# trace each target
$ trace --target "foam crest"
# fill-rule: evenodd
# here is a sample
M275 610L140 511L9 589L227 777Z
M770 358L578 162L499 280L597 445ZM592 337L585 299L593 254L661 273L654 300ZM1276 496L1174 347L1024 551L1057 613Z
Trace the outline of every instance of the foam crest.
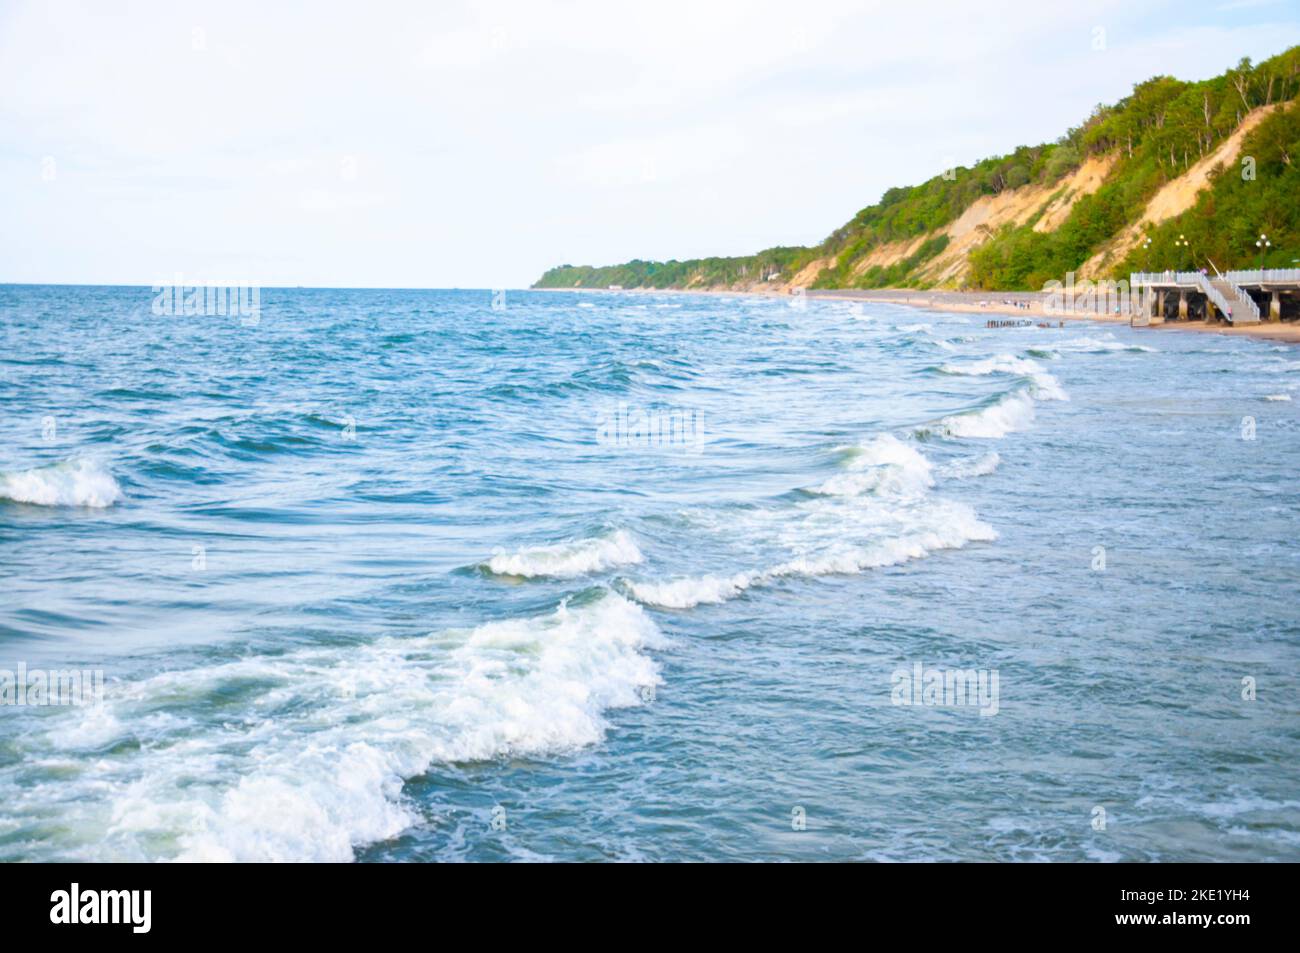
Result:
M800 553L769 568L727 576L683 577L665 582L629 584L629 590L636 600L655 607L681 609L727 601L752 588L783 578L854 574L922 558L939 550L961 548L971 542L996 540L996 530L979 519L969 506L949 501L929 499L891 506L882 501L820 501L827 505L803 507L793 518L783 534Z
M408 638L384 638L368 645L320 647L165 673L141 682L109 686L103 710L86 710L90 731L50 731L35 739L46 757L66 758L68 769L57 790L42 793L61 802L60 830L97 830L90 855L84 843L67 854L88 859L177 859L211 861L351 861L356 846L395 836L417 820L400 795L404 780L425 773L435 764L559 755L603 740L609 710L642 704L641 690L662 681L646 650L666 643L641 607L606 589L579 607L564 604L549 614ZM149 744L128 746L122 754L83 756L78 740L100 753L115 731L132 738L147 730ZM224 699L220 718L201 714L215 699Z
M1003 354L987 359L961 364L945 364L940 369L943 373L967 376L984 376L996 374L1007 374L1025 378L1030 381L1034 398L1042 400L1068 400L1068 396L1053 375L1049 373L1035 360Z
M26 470L0 473L0 499L43 506L80 506L96 508L106 508L121 500L124 494L112 474L92 460L79 458L52 465Z
M1000 438L1010 433L1027 429L1031 426L1035 418L1034 400L1028 390L1017 390L978 410L948 416L939 421L937 425L919 428L918 433L936 433L943 436L960 438L993 439Z
M1000 455L994 451L978 455L954 460L940 468L941 475L947 478L964 479L988 475L996 471L1001 461Z
M1123 342L1115 339L1113 335L1108 334L1101 338L1086 336L1055 342L1045 349L1058 352L1099 353L1118 352L1123 351L1137 353L1158 353L1156 348L1145 345Z
M617 567L638 564L644 558L631 535L620 529L613 534L564 542L557 544L525 548L513 554L500 553L493 556L483 565L493 574L533 578L537 577L568 579Z
M728 577L708 575L699 577L686 577L660 583L640 582L628 582L628 591L639 602L660 608L685 609L704 604L720 604L736 597L753 584L754 578L751 573L739 573Z
M897 537L884 539L866 546L842 545L815 555L805 555L781 564L762 574L762 581L787 576L816 576L857 573L869 569L886 567L921 558L938 550L962 548L971 541L991 541L997 538L996 531L978 518L970 507L958 503L936 502L931 508L927 525L919 525Z
M835 475L816 487L812 492L830 496L855 496L870 492L898 495L920 494L933 485L931 462L913 446L900 440L892 434L880 434L864 445L852 451L847 462L847 472Z

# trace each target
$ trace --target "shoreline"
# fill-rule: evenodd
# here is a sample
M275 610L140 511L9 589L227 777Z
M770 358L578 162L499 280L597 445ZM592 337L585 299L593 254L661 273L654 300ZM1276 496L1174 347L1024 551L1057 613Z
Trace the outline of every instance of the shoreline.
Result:
M808 297L829 300L871 301L966 314L980 314L1017 317L1045 321L1088 322L1129 325L1129 316L1117 314L1067 315L1047 312L1045 305L1050 292L1003 291L981 292L941 290L837 289L809 290L805 291ZM1300 346L1300 322L1281 323L1269 322L1239 327L1202 321L1174 321L1145 326L1142 330L1211 333L1239 337L1247 337ZM629 288L625 289L591 288L537 288L528 290L561 292L648 294L695 294L729 296L752 296L782 299L790 297L785 285L782 290L680 289Z

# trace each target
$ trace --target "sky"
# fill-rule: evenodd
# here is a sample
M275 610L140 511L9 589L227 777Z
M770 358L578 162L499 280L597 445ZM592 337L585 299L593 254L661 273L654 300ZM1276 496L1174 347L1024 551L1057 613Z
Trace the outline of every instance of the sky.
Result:
M1055 138L1153 74L1197 80L1300 43L1300 7L1293 0L1217 2L1000 0L887 2L720 0L465 2L34 2L0 1L0 282L146 284L175 280L331 287L525 287L550 266L749 253L774 245L817 243L892 186L919 183L947 168Z

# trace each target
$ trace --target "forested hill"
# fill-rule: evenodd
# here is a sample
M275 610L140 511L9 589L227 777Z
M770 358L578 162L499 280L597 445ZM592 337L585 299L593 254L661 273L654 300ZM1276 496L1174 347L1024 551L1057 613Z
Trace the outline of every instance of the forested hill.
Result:
M1111 106L1099 106L1087 120L1052 143L1026 147L939 175L919 185L891 189L814 247L777 247L746 256L659 262L637 261L602 267L564 265L547 271L533 287L748 289L802 286L823 288L938 287L1034 289L1073 270L1084 277L1125 277L1130 271L1162 268L1259 267L1256 239L1264 232L1273 244L1263 259L1266 267L1290 267L1300 255L1300 111L1300 46L1256 64L1247 59L1213 79L1192 83L1161 75L1137 85L1130 96Z

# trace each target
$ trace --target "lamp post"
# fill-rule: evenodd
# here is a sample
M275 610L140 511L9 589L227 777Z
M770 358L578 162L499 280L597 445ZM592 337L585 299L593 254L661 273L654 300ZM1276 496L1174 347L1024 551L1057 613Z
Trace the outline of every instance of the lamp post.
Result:
M1267 249L1271 247L1271 243L1265 234L1261 233L1258 240L1255 243L1259 250L1261 278L1262 279L1263 266L1264 256Z
M1145 237L1141 247L1142 247L1144 254L1144 271L1149 271L1149 249L1152 244L1152 240L1149 235Z
M1186 250L1190 248L1190 242L1186 239L1184 235L1180 233L1179 237L1174 243L1176 247L1180 247ZM1188 255L1190 260L1190 251L1183 252ZM1194 260L1191 263L1194 268Z

